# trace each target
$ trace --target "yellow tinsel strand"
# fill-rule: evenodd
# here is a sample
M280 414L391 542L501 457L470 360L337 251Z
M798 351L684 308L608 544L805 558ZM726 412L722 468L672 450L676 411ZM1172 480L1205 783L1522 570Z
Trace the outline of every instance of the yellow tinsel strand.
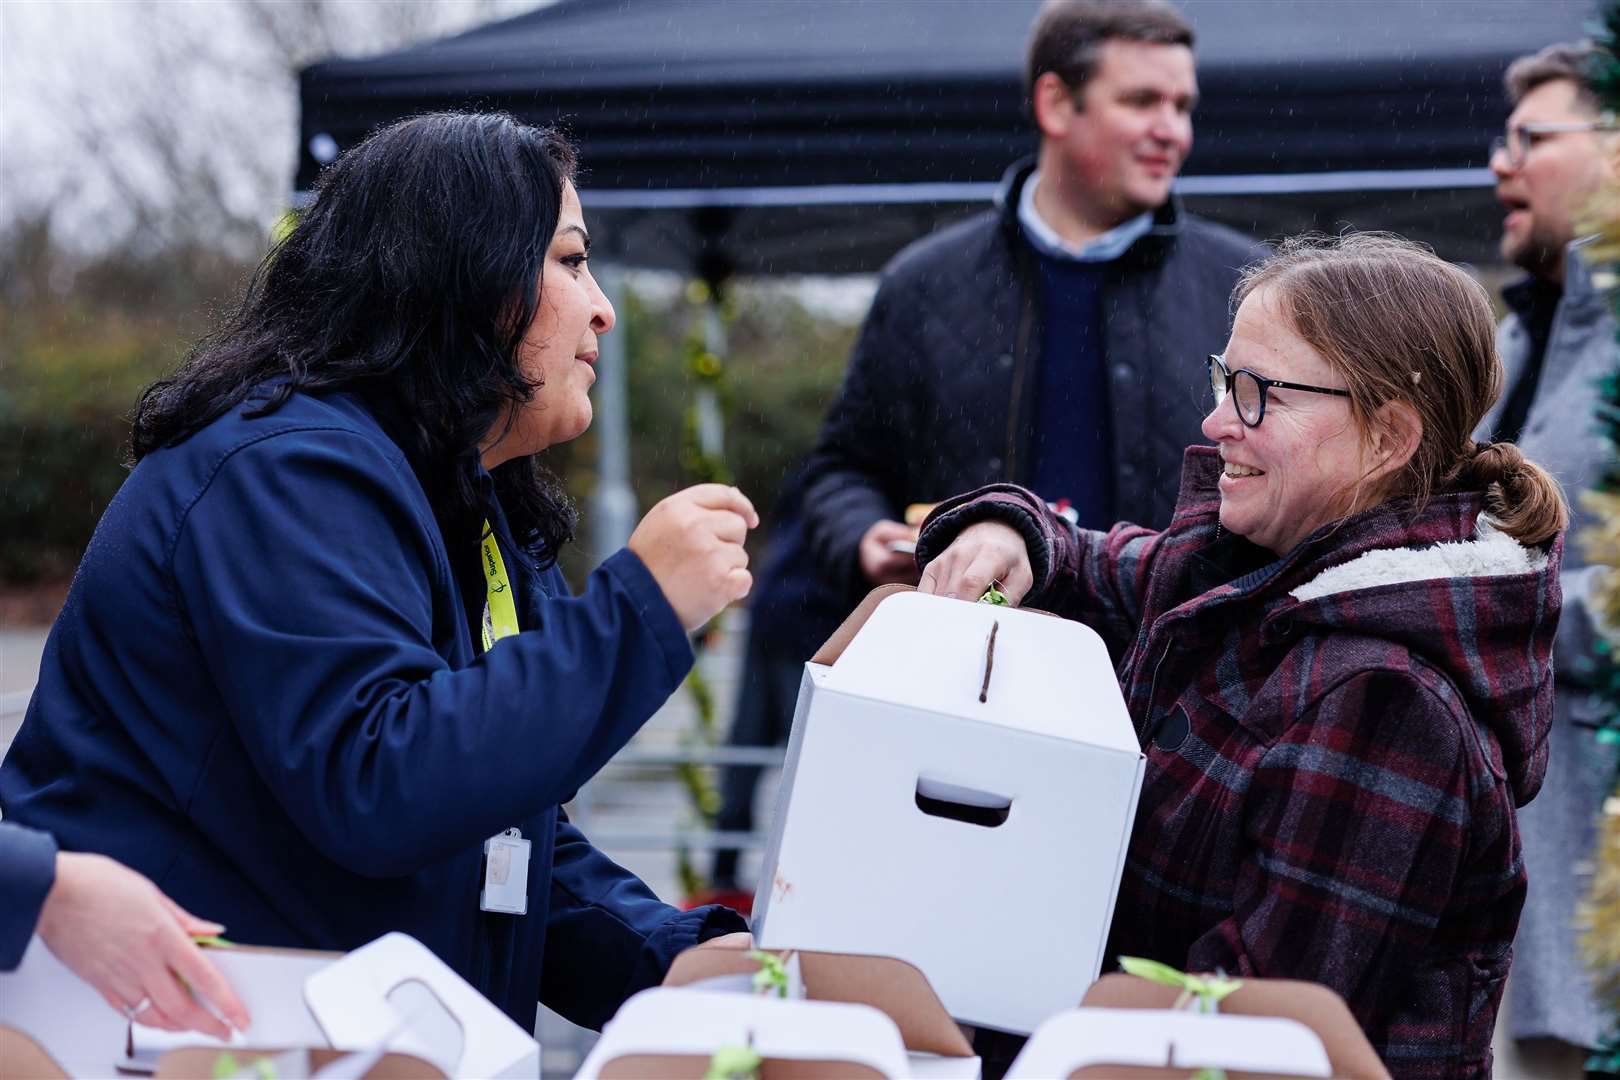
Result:
M1595 572L1588 597L1588 610L1592 614L1596 630L1611 643L1612 648L1620 651L1620 491L1591 490L1580 494L1579 502L1595 516L1595 524L1578 532L1576 538L1586 557L1589 566L1601 568Z
M1620 785L1603 805L1594 857L1594 876L1586 898L1580 906L1578 921L1583 930L1582 940L1583 950L1593 975L1594 988L1600 1000L1611 1013L1620 1011Z

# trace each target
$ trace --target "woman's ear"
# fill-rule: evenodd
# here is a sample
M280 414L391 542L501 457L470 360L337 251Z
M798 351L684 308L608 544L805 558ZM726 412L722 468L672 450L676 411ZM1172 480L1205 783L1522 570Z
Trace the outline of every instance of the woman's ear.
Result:
M1423 436L1423 422L1416 409L1403 401L1388 401L1378 409L1370 439L1371 463L1368 478L1380 481L1404 468L1417 452Z

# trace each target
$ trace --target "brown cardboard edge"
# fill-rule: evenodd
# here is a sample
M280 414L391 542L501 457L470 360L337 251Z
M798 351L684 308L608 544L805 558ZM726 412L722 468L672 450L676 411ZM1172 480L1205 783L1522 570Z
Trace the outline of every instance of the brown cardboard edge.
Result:
M1390 1080L1390 1074L1338 993L1320 984L1300 980L1243 978L1244 985L1221 1001L1220 1011L1235 1015L1283 1017L1303 1023L1318 1035L1327 1051L1333 1076L1353 1080ZM1088 989L1081 1002L1082 1007L1170 1009L1180 991L1174 988L1118 972L1103 976Z
M908 1051L969 1058L975 1053L920 969L905 961L894 957L797 950L808 999L868 1005L888 1015L898 1028ZM674 987L720 976L752 974L759 966L746 955L749 947L743 943L722 943L726 939L716 939L684 950L671 965L663 984Z
M896 594L916 591L913 586L901 584L881 585L870 591L813 656L810 662L823 665L834 664L867 621L880 603Z
M866 595L849 615L812 657L810 662L820 665L832 665L837 661L880 604L892 596L902 593L917 591L915 587L902 584L890 584L876 587ZM1058 618L1054 613L1037 608L1019 606L1017 610Z
M153 1080L211 1080L215 1063L223 1053L229 1053L243 1066L257 1060L285 1052L290 1048L272 1049L245 1048L189 1047L168 1051L159 1059ZM384 1055L365 1074L365 1080L447 1080L446 1074L428 1061L414 1055L391 1052ZM312 1048L308 1050L312 1073L349 1052L323 1048Z
M0 1024L0 1080L67 1080L69 1074L43 1047L24 1032L8 1025Z

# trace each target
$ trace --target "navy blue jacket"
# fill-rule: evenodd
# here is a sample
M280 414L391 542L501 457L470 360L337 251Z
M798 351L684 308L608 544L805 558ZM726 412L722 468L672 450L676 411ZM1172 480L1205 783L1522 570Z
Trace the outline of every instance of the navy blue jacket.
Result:
M718 907L679 913L593 847L559 810L678 686L693 661L683 628L642 562L623 550L594 572L583 595L571 598L561 577L502 544L524 631L480 654L454 567L422 486L399 448L357 397L297 395L271 415L247 420L238 409L136 466L100 521L45 650L38 687L0 777L0 803L9 819L51 831L64 849L101 851L142 872L191 912L222 922L234 941L348 950L393 929L416 936L527 1029L539 1000L580 1024L600 1027L630 993L657 983L679 949L745 924ZM526 917L480 912L481 842L514 825L532 842Z
M50 835L7 822L0 822L0 971L10 971L17 967L35 930L46 896L54 882L56 846Z

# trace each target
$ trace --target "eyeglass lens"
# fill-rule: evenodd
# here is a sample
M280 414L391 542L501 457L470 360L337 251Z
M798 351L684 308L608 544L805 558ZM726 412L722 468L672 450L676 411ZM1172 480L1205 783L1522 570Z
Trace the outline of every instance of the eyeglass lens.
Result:
M1261 414L1261 385L1247 370L1240 370L1231 376L1231 386L1235 396L1235 403L1240 416L1246 424L1252 426L1258 424ZM1212 389L1217 406L1223 404L1228 393L1228 377L1223 367L1212 358L1208 364Z
M1525 148L1530 139L1523 133L1515 129L1508 134L1496 136L1490 143L1488 161L1493 160L1498 152L1505 153L1509 166L1514 169L1523 167L1525 160Z

